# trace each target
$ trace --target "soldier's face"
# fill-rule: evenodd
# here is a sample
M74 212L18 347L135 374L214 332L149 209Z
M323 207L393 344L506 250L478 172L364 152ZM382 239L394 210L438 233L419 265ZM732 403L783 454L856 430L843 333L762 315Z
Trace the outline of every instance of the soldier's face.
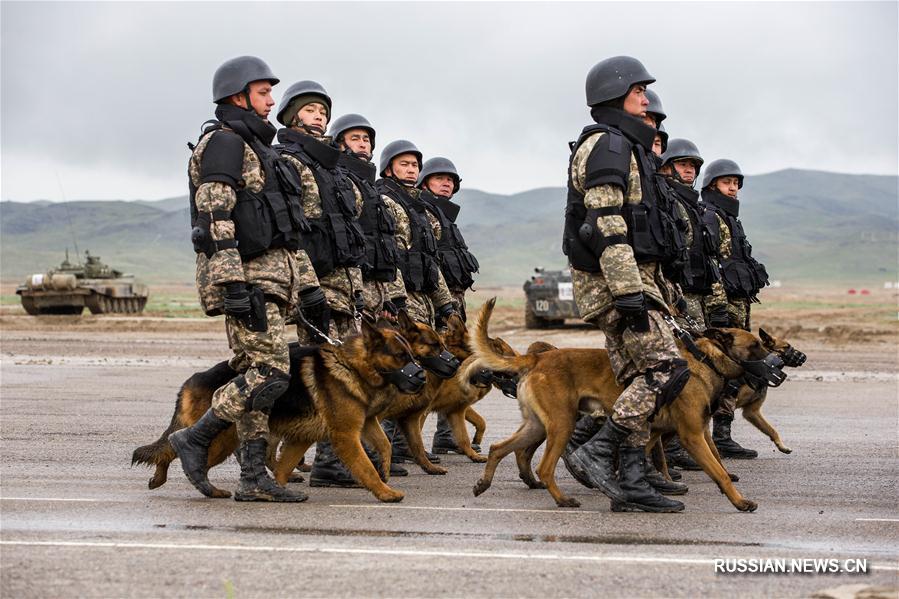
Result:
M673 160L673 165L679 176L682 181L687 184L692 184L695 180L697 170L695 161L690 159Z
M327 108L324 104L317 102L311 102L301 107L297 113L297 117L304 126L317 128L323 132L326 128L328 120L328 113Z
M735 176L723 176L725 177L720 177L715 180L715 185L718 191L724 195L736 199L739 188L739 179Z
M448 198L453 195L454 185L454 180L452 175L439 173L434 175L429 176L425 182L425 186L434 194L440 196Z
M372 146L369 133L364 129L351 129L343 133L342 149L348 149L355 154L359 155L363 154L370 159L372 155Z
M639 84L631 87L624 101L623 110L628 114L639 117L645 117L649 102L645 95L646 85Z
M387 173L400 181L414 185L417 181L420 168L417 158L414 154L409 153L407 154L402 154L393 159Z
M266 81L257 81L249 83L249 94L251 107L257 115L266 120L275 104L272 94L272 85ZM234 104L244 109L248 108L245 95L242 92L231 97Z
M652 151L656 156L661 156L663 152L663 148L662 139L660 135L656 135L653 142Z

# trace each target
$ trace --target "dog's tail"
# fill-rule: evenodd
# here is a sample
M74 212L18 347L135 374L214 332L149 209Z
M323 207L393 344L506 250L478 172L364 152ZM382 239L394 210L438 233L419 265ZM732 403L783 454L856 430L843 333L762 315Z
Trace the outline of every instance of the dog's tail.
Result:
M491 343L488 334L488 326L496 301L495 297L484 303L479 312L471 336L471 343L477 360L482 366L491 370L506 372L522 375L533 367L537 359L535 355L506 356L496 352Z

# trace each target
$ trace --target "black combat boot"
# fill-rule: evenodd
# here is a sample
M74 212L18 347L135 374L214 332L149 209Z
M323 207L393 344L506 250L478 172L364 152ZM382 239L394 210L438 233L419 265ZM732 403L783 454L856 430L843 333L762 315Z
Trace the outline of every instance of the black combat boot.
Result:
M716 413L713 417L713 440L719 453L722 458L744 459L755 459L758 455L757 451L743 447L736 442L731 437L731 426L734 419L734 414Z
M316 452L310 475L310 487L329 487L358 488L362 487L354 478L334 452L330 441L321 441L316 444Z
M597 433L579 448L568 456L565 464L577 479L586 481L585 485L599 490L614 500L625 501L625 496L617 481L615 474L615 459L618 447L630 433L629 430L615 423L612 418L608 418Z
M683 470L698 471L703 470L692 458L681 445L678 436L674 436L665 449L666 457L666 461L669 467L669 471L673 466Z
M241 466L240 483L238 488L234 495L236 501L301 502L309 499L307 495L298 491L291 491L279 485L270 477L265 464L267 448L267 440L263 438L257 438L245 442L241 448L242 456L240 462Z
M392 455L391 462L399 464L407 461L414 463L414 458L411 454L411 450L400 427L395 421L386 419L381 422L382 427L392 446ZM426 452L427 459L435 464L440 463L440 459L436 455Z
M376 469L380 477L382 462L380 456L375 450L369 448L367 445L363 444L366 453ZM391 458L391 464L389 473L391 477L401 477L408 476L408 470L402 466L396 463Z
M654 465L648 458L645 462L645 477L647 482L654 488L664 495L685 495L688 491L688 487L686 484L672 481L667 479Z
M612 499L611 510L616 512L631 511L662 512L679 512L684 510L684 504L678 501L670 499L662 495L648 483L645 477L646 460L645 447L630 447L622 445L619 449L620 463L619 469L620 489L625 499Z
M432 454L448 454L450 453L463 454L456 442L446 416L442 413L438 412L437 417L437 427L433 438L432 449ZM475 452L480 453L480 448L479 444L471 443L472 448Z
M568 472L581 484L589 488L593 488L588 479L579 477L577 473L569 464L569 456L593 437L601 429L601 423L591 416L585 414L576 423L575 427L563 453L562 458Z
M213 497L214 488L208 480L208 451L209 447L216 436L230 427L232 423L216 416L210 408L195 424L190 427L179 430L171 434L168 439L173 449L180 459L182 467L191 484L207 497Z

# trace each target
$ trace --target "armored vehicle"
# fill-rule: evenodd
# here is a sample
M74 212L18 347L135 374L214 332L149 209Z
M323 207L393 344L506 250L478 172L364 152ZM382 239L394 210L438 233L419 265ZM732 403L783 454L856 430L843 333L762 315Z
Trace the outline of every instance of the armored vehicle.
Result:
M526 294L525 321L526 328L545 328L563 326L565 319L580 318L579 313L573 297L573 291L571 274L569 270L548 271L538 267L530 280L525 282L523 288Z
M85 306L94 314L119 313L141 313L145 307L149 293L146 285L135 282L133 276L113 269L101 262L99 257L85 252L85 264L70 264L67 251L65 259L58 268L54 268L45 273L33 274L15 292L21 296L22 304L27 313L32 315L51 314L81 314Z

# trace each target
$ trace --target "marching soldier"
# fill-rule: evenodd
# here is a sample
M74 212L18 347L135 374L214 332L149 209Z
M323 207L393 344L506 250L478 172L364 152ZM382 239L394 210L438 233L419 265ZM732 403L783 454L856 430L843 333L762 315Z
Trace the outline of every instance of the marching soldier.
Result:
M461 178L455 166L448 158L434 157L425 162L418 179L418 187L422 190L421 197L428 209L439 222L441 233L438 244L441 271L454 298L456 307L462 318L466 320L465 291L470 289L474 281L472 275L478 271L479 265L474 255L470 252L458 227L455 223L461 207L450 200L460 189ZM437 425L431 448L434 454L462 453L455 441L449 424L444 414L438 412ZM480 452L480 448L473 444L474 451Z
M637 59L621 55L599 62L587 75L586 94L594 124L587 126L572 147L563 249L571 262L575 299L583 319L603 329L612 367L619 383L625 388L597 434L565 458L569 469L611 498L613 511L639 510L658 512L680 512L685 505L660 494L645 479L646 458L645 449L649 439L649 418L659 406L674 399L689 379L689 370L663 317L669 311L661 288L666 285L661 266L676 250L657 241L672 239L674 223L664 218L655 186L649 184L656 170L651 151L657 130L643 122L649 103L644 90L654 79ZM615 473L614 456L619 453L619 477Z
M655 128L656 132L653 140L652 151L655 156L660 157L666 151L668 142L668 135L661 123L667 118L659 96L654 90L646 89L646 98L649 103L647 107L646 114L644 118L645 123Z
M750 330L750 303L759 301L756 294L769 283L766 268L751 255L751 248L739 219L739 208L738 191L742 188L744 178L740 168L735 162L727 159L718 159L707 165L703 179L702 202L718 215L720 222L720 235L726 250L721 259L721 274L728 302L727 311L730 326ZM758 452L738 445L731 437L731 427L734 417L736 396L726 393L717 412L713 416L713 439L722 457L741 459L754 459ZM758 393L766 393L767 388L762 388Z
M235 423L240 444L240 484L233 497L239 501L299 502L308 498L303 494L282 488L268 474L265 463L268 439L268 416L276 399L286 391L289 381L289 354L284 332L285 315L292 309L300 282L297 253L300 249L302 232L309 229L302 212L300 182L296 172L270 147L276 131L267 118L273 104L271 87L279 82L265 62L253 56L242 56L223 63L213 77L213 102L217 104L214 121L204 130L189 160L192 238L197 256L197 283L202 306L207 315L224 314L229 344L234 353L230 365L241 373L214 393L211 408L192 426L174 433L168 438L190 482L205 495L213 497L214 489L207 479L208 448L216 436Z

